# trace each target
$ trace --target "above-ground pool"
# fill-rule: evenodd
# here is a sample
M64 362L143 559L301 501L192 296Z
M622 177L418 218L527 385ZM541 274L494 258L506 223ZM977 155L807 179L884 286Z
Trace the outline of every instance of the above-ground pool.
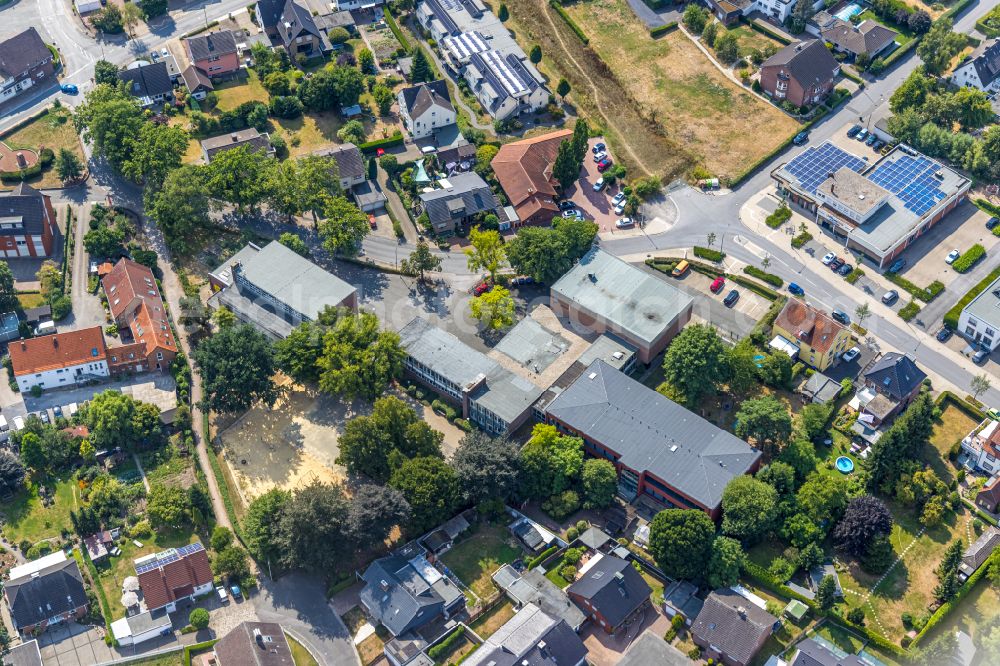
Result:
M757 368L763 368L763 362L766 357L762 354L758 354L754 356L753 361Z
M846 474L853 472L854 468L854 462L849 458L845 456L841 456L837 458L835 463L837 468L841 473Z
M863 7L856 3L852 3L845 6L839 11L834 14L834 16L848 22L854 16L863 12Z

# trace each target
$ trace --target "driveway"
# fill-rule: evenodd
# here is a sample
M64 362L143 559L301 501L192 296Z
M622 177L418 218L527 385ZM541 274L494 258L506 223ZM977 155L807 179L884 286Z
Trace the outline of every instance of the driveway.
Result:
M39 637L39 646L43 662L48 666L87 666L108 661L119 656L105 643L100 630L92 626L70 623L55 628L51 628Z
M359 666L360 662L347 628L330 607L325 596L325 586L321 579L297 571L274 581L267 581L262 577L260 591L252 600L261 622L278 622L294 638L304 644L320 663L332 666Z
M91 400L93 396L110 389L119 390L126 386L153 382L157 388L167 391L173 391L176 387L173 377L168 374L157 372L150 372L137 375L122 380L103 382L98 384L73 388L49 390L36 399L29 394L23 394L22 398L28 412L34 412L65 405L75 402L79 404Z
M76 220L75 229L71 285L71 294L73 309L71 315L57 325L60 329L73 330L96 326L104 326L106 322L104 309L98 296L88 291L89 257L85 249L83 241L84 235L89 229L90 213L93 203L72 206Z
M648 606L644 610L638 626L633 625L622 629L614 635L610 635L604 632L599 625L590 622L581 633L581 637L588 651L588 662L598 666L613 666L620 662L626 650L637 637L646 630L650 630L659 637L665 634L670 625L670 620L656 608Z

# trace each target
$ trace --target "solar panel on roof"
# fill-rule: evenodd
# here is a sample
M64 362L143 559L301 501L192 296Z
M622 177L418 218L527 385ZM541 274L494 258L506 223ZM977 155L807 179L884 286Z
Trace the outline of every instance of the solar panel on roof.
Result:
M178 560L193 553L204 550L203 546L199 541L191 544L159 553L157 553L155 558L147 562L141 564L137 564L135 568L138 575L154 570Z
M794 158L785 169L799 181L800 186L805 190L811 193L815 193L817 187L831 174L842 168L846 167L858 173L864 170L865 161L849 153L830 143L824 143L817 147L810 147Z
M923 156L902 155L897 159L883 163L869 176L870 180L897 195L907 209L918 215L923 215L946 197L934 175L942 168L940 164Z

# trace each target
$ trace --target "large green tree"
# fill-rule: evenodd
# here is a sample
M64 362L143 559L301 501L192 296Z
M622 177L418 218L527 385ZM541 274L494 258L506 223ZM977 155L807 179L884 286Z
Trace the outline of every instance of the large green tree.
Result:
M508 289L498 285L480 295L473 298L469 301L470 316L479 321L487 331L498 331L508 328L515 323L515 302Z
M206 186L213 197L234 205L239 213L244 214L251 212L269 196L271 181L270 175L276 163L262 151L253 150L246 145L216 154L207 168Z
M651 522L648 548L662 571L668 576L688 580L704 580L712 558L713 544L715 537L715 525L704 512L697 510L668 509L658 513Z
M431 251L429 244L424 240L419 240L413 252L407 258L402 261L400 267L403 272L412 275L417 276L420 281L424 281L426 272L435 271L440 270L442 263L441 259Z
M153 194L159 190L168 174L180 166L188 147L190 137L186 131L179 127L148 122L142 125L139 134L135 139L130 157L121 167L122 174L133 181L144 185L144 194L147 202L151 202Z
M441 456L442 434L432 429L405 402L392 395L378 399L375 403L371 415L356 417L348 422L338 440L339 452L337 463L345 466L349 473L365 475L377 482L386 482L392 473L392 461L401 456L406 459L421 456Z
M765 537L774 526L777 515L777 493L775 489L762 481L749 476L739 476L730 481L723 492L722 499L723 520L722 525L722 532L727 535L739 539L745 543L753 543Z
M538 282L549 284L554 282L573 266L576 261L591 247L598 229L595 223L583 220L556 218L551 227L524 227L506 246L508 260L513 268L519 273L531 276Z
M520 451L521 481L521 494L527 498L543 499L566 490L577 480L582 472L584 460L583 443L580 438L561 434L552 424L536 424L532 431L532 437Z
M206 405L214 411L236 414L247 410L259 401L270 407L277 400L278 392L272 378L277 369L271 344L265 336L248 325L225 327L199 344L193 355L202 377Z
M254 558L264 563L273 562L277 563L281 555L277 537L280 519L285 506L290 501L292 496L290 492L278 488L274 488L251 500L242 523L243 529L244 541Z
M671 343L664 357L663 365L665 376L665 386L660 387L661 392L666 392L669 397L675 397L690 407L697 405L705 395L713 392L718 386L726 381L729 375L728 350L713 327L702 324L688 325Z
M298 491L288 500L283 503L274 536L274 545L281 565L289 569L301 567L314 572L329 572L343 567L345 557L352 552L352 544L345 538L346 526L350 505L342 486L315 481Z
M797 492L797 501L799 509L816 522L835 522L840 519L848 503L849 497L848 483L844 476L818 473L813 473Z
M340 310L340 314L323 337L323 350L317 361L319 372L319 386L325 392L337 394L348 399L359 397L372 399L385 392L393 380L401 375L405 353L401 347L399 335L395 331L381 329L376 315L366 311L356 314Z
M323 246L332 253L340 253L355 254L361 243L370 230L367 216L352 202L342 195L325 198L322 208L323 219L319 222L318 227L319 234L323 241Z
M451 460L451 464L457 473L464 496L469 502L477 504L489 500L507 501L516 492L520 472L518 446L505 437L492 438L482 431L476 430L463 437Z
M156 194L151 205L147 210L150 216L155 220L171 250L177 254L187 254L196 246L192 243L196 236L209 228L211 223L210 215L209 192L207 182L207 167L196 165L183 165L167 175L161 188Z
M469 241L470 247L465 250L467 258L467 265L470 271L477 271L484 270L488 272L491 280L495 281L497 271L506 263L506 248L498 231L485 229L481 230L477 225L469 232Z
M139 137L143 127L147 122L138 101L116 86L101 84L86 93L84 102L75 109L74 121L84 140L92 144L94 156L105 158L113 168L120 171L131 157L135 141Z
M938 411L928 393L921 393L893 424L883 432L882 437L872 446L864 464L868 489L873 490L894 485L899 475L901 467L906 461L917 459L924 446L929 440Z
M189 497L182 487L163 484L154 484L151 489L147 501L147 513L154 528L177 529L189 523L191 518L191 507Z
M418 535L451 517L459 505L461 492L458 476L452 468L439 457L428 456L409 459L392 472L389 485L400 490L412 509L414 515L403 529L408 535Z
M738 422L734 432L740 437L748 440L752 439L762 449L773 452L781 448L791 435L792 431L792 420L788 408L781 402L772 396L764 396L746 400L742 403L736 417Z
M738 583L742 565L745 559L745 554L742 546L739 541L725 536L718 536L712 541L711 556L708 566L707 584L714 589L732 586Z
M157 440L161 434L158 408L151 404L140 402L116 390L107 390L96 395L82 411L81 420L90 428L90 439L98 448L109 449L119 447L130 449L144 443Z
M602 459L592 458L585 461L581 477L584 503L584 508L593 509L604 509L612 504L617 490L617 472L612 462Z
M19 306L19 302L13 274L7 261L4 261L0 263L0 309L4 312L10 312L16 310Z
M573 185L580 176L581 162L577 159L575 147L571 140L564 140L560 145L554 162L552 168L552 175L559 184L561 189L565 191Z
M934 22L930 29L922 38L917 46L917 54L921 59L927 72L933 75L940 75L946 70L952 59L966 46L966 35L953 32L953 23L950 18L943 16Z

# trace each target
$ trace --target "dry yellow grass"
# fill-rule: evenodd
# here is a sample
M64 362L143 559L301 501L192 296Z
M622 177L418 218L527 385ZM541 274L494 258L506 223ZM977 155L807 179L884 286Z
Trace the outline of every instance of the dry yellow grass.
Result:
M669 138L691 151L708 170L720 177L735 176L775 148L799 128L799 123L725 77L703 53L679 30L658 39L652 39L624 0L591 0L570 5L566 9L590 39L590 44L629 90L634 98L643 101L664 127Z

